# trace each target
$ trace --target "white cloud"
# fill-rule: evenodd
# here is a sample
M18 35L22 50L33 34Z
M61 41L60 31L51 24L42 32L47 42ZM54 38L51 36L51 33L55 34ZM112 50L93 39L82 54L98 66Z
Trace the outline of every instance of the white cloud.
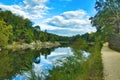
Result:
M46 5L48 1L49 0L23 0L23 3L18 5L13 4L15 5L8 5L0 4L0 8L2 8L4 10L9 10L18 15L24 16L25 18L34 19L42 18L45 13L46 15L46 13L50 8L49 9Z
M85 11L81 10L78 10L74 11L70 11L62 13L61 15L55 16L46 20L46 23L53 26L62 27L71 27L78 28L84 25L90 25L90 22L87 15L86 15Z
M60 31L61 30L66 31L66 34L65 35L69 34L68 35L70 34L68 33L77 34L82 34L88 32L89 33L94 32L97 30L95 28L91 27L91 26L88 14L84 11L82 10L78 10L74 11L68 11L56 16L54 16L51 18L46 19L44 22L44 24L49 25L45 28L49 30L50 27L48 26L51 26L55 28L50 29L51 30L56 31L54 30L58 31L56 30Z
M0 8L2 8L4 10L9 10L18 15L20 15L26 18L28 18L34 21L34 22L39 24L40 25L42 30L45 30L46 29L51 32L58 34L65 35L69 35L82 34L87 32L90 33L97 30L94 29L96 28L92 28L90 23L88 14L83 10L67 11L60 14L61 15L54 16L51 18L45 19L41 21L38 19L43 18L43 17L47 12L50 8L46 6L46 5L48 1L49 0L23 0L23 2L18 5L14 4L15 5L8 5L0 4ZM63 1L72 1L70 0L60 0Z

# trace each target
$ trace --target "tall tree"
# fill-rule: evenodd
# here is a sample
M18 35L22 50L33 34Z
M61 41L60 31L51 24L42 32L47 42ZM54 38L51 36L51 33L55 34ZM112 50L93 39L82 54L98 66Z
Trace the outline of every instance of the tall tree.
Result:
M95 9L97 10L97 14L93 17L91 18L93 26L94 26L98 29L96 30L101 32L104 31L106 27L112 30L111 32L113 32L117 34L120 32L120 0L105 0L107 1L101 0L97 0L96 2Z

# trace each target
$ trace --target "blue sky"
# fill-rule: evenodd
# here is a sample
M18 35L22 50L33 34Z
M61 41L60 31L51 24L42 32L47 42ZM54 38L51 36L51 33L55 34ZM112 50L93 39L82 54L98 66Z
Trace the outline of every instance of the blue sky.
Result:
M41 30L43 30L47 29L48 32L53 33L60 35L66 36L70 36L78 34L83 34L87 32L90 33L95 31L95 28L92 28L89 19L89 17L94 15L95 13L94 7L95 3L95 0L4 0L0 1L0 8L2 8L4 10L9 10L16 14L17 15L24 16L22 17L28 18L34 22L35 24L33 25L39 25L41 26Z

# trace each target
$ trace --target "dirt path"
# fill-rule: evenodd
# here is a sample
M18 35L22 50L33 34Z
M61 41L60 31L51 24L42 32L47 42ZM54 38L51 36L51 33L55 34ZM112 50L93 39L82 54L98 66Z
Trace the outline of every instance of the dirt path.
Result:
M108 48L108 44L107 43L105 44L104 45L101 52L102 52L102 56L104 68L104 79L107 80L120 80L120 52L117 52Z

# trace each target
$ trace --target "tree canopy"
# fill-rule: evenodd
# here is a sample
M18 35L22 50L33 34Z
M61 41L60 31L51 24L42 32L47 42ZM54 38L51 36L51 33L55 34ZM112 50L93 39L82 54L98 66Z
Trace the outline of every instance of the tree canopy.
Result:
M106 1L102 0L97 0L96 3L95 8L97 12L97 14L93 17L91 18L93 26L95 26L96 27L98 32L106 32L106 28L107 28L107 32L112 33L114 33L119 34L120 32L120 0L104 0Z
M12 26L11 25L7 25L4 21L0 21L0 47L2 47L6 45L7 45L9 39L12 34Z

